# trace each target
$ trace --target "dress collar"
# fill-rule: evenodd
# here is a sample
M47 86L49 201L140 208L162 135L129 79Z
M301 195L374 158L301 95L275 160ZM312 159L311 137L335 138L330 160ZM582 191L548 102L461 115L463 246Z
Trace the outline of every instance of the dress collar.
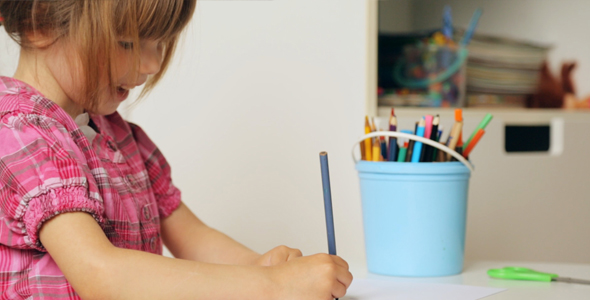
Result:
M86 112L79 115L75 118L75 122L89 141L90 145L96 136L97 132L90 126L89 125L90 121L90 117L88 113Z

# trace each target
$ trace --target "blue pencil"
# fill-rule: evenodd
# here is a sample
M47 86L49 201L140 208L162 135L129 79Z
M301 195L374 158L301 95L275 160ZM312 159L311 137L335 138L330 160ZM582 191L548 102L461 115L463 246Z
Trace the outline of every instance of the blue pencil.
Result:
M482 13L482 9L481 8L477 8L474 13L472 17L468 28L464 35L463 39L461 41L461 45L466 47L469 43L474 33Z
M329 174L328 159L327 152L321 152L320 155L321 170L323 190L325 212L326 224L327 231L328 241L329 254L336 255L336 249L335 236L333 216L331 194Z
M327 152L323 151L325 152L320 152L320 158L321 170L324 201L326 224L328 241L329 255L336 255L336 249L335 236L333 216L330 183L329 174L328 159ZM334 299L338 300L338 298Z
M415 142L414 148L413 150L411 162L416 163L420 162L420 159L423 145L422 142ZM420 137L424 137L425 129L425 120L421 119L419 123L416 131L416 135Z
M453 28L452 21L451 8L448 4L444 7L443 16L443 25L442 32L448 39L452 40L453 36Z

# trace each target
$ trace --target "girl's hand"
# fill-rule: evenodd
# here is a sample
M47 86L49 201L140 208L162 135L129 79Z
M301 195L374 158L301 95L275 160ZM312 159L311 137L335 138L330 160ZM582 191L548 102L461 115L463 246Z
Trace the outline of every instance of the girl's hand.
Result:
M337 256L325 254L316 254L316 255L294 258L285 263L279 264L269 268L271 279L276 282L277 290L274 291L276 296L272 299L293 300L307 299L312 300L330 300L344 296L352 281L353 277L349 271L349 267L346 261Z
M278 246L269 251L262 255L254 261L254 265L265 266L274 266L288 261L294 258L301 257L302 253L300 250L287 247L288 246Z

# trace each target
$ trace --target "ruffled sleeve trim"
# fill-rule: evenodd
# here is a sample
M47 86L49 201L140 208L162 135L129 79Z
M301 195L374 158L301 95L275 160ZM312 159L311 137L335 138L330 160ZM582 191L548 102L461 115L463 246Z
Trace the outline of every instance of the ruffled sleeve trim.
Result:
M173 186L171 186L171 193L164 195L156 195L158 205L158 209L161 220L162 219L168 216L175 210L178 208L181 202L181 195L180 190Z
M25 242L30 246L40 251L47 252L39 239L38 233L44 223L50 219L60 214L70 212L86 212L92 215L104 230L104 209L103 204L98 201L89 199L87 188L81 186L79 187L67 187L52 189L46 193L33 198L28 202L28 208L23 217L26 231Z

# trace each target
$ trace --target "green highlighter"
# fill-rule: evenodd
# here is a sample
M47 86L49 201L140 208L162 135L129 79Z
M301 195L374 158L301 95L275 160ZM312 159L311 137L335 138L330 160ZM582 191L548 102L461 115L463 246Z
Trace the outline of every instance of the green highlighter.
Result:
M590 285L590 280L574 279L572 278L560 277L556 274L539 272L527 268L517 267L507 267L500 269L491 269L486 272L491 277L500 279L517 280L541 281L546 282L556 281L561 282L571 283L586 284Z

